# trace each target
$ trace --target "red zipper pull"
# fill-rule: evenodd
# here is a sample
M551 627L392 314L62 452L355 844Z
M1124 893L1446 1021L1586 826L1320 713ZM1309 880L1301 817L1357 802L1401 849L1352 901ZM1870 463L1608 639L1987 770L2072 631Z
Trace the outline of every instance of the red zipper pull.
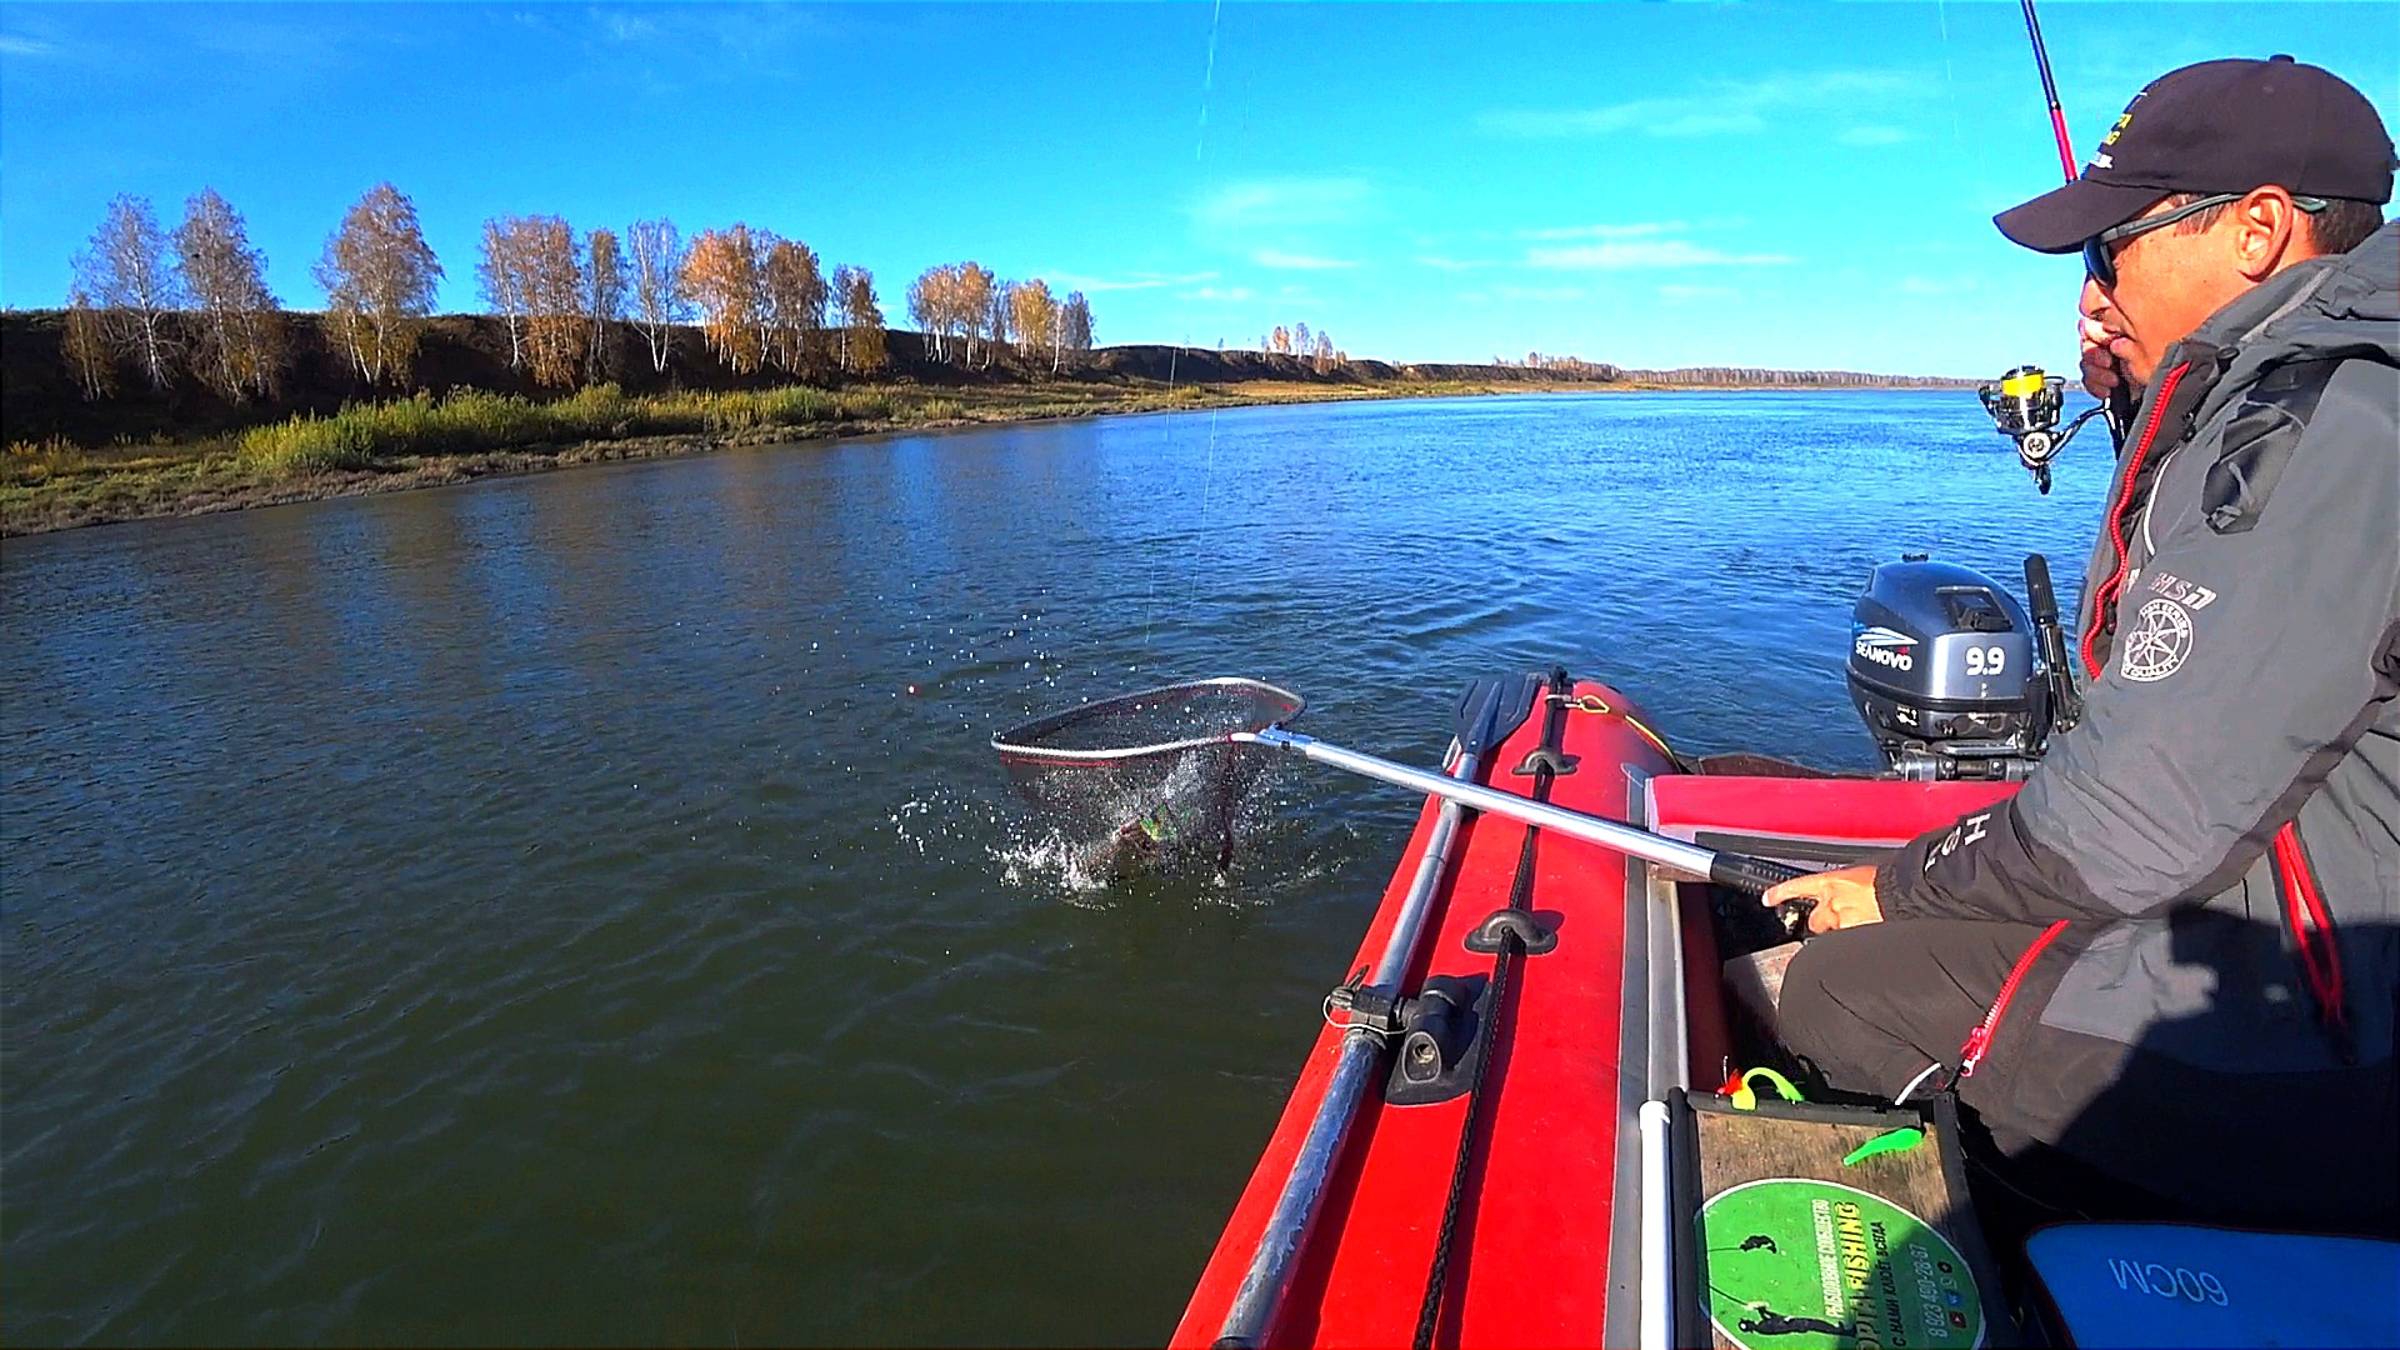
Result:
M1963 1079L1971 1076L1988 1048L1992 1029L1987 1025L1978 1025L1970 1034L1963 1045L1957 1078Z

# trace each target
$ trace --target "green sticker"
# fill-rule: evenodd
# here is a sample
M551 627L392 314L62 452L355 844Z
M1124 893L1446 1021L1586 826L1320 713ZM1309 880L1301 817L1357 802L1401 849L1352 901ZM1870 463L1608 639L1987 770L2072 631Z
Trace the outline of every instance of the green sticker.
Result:
M1795 1178L1770 1178L1733 1187L1706 1202L1699 1217L1710 1315L1721 1337L1746 1350L1896 1350L1901 1346L1970 1350L1984 1340L1984 1316L1967 1265L1953 1244L1919 1217L1881 1197L1837 1183Z

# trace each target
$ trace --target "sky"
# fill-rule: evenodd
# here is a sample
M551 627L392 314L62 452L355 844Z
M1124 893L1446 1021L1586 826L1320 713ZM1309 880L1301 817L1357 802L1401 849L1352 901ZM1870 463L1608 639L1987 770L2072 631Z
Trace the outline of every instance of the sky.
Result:
M321 306L309 269L346 206L386 179L411 196L445 270L441 308L473 311L479 223L495 214L558 213L585 230L665 214L690 234L739 220L808 242L827 262L868 266L895 319L910 277L960 258L1090 296L1099 341L1251 346L1276 323L1307 322L1355 356L1472 362L1539 351L1642 367L1717 364L1988 376L2029 359L2071 369L2078 262L2013 250L1988 217L2060 180L2036 71L2016 4L1158 5L32 4L0 3L0 305L34 309L62 303L74 256L119 192L149 197L171 229L189 195L213 185L242 213L287 306ZM2391 120L2400 109L2400 5L2054 3L2041 16L2079 158L2148 79L2193 60L2287 52L2345 75Z

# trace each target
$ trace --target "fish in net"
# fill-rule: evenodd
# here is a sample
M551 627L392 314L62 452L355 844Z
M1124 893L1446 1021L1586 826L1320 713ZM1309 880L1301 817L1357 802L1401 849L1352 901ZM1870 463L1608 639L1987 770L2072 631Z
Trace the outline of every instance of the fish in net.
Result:
M1194 856L1213 856L1220 871L1228 864L1241 805L1271 763L1273 750L1227 739L1237 732L1258 732L1290 722L1306 705L1299 695L1253 679L1221 678L1172 685L1094 702L1032 721L996 735L991 743L1018 794L1072 843L1099 856L1110 870L1133 868Z

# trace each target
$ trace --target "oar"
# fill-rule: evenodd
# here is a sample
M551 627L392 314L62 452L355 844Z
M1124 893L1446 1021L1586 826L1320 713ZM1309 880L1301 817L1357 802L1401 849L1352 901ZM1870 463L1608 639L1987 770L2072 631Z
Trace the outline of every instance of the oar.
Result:
M1262 1344L1292 1278L1348 1130L1381 1064L1385 1038L1361 1027L1345 1034L1333 1073L1214 1344L1247 1348ZM1426 916L1446 868L1450 847L1467 808L1449 795L1449 789L1471 788L1481 760L1527 718L1539 680L1532 676L1476 680L1460 703L1453 730L1459 751L1450 775L1427 773L1421 776L1443 786L1444 803L1385 947L1372 974L1371 987L1394 995L1413 960ZM1279 727L1260 733L1237 733L1231 738L1285 747Z
M1760 895L1777 883L1809 874L1805 870L1767 859L1700 847L1621 822L1545 803L1339 747L1279 726L1259 731L1231 733L1230 740L1286 750L1325 765L1596 844L1667 867L1694 874L1750 895Z

